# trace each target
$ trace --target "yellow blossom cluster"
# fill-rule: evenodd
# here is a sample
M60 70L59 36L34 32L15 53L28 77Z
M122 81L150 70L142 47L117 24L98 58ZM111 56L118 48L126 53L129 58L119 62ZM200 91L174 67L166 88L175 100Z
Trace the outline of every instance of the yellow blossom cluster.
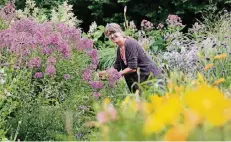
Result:
M163 139L168 140L186 140L191 131L199 125L201 124L208 123L214 127L220 127L226 124L231 118L231 100L224 95L221 91L214 86L211 86L205 83L202 76L200 76L196 82L196 87L192 88L187 88L184 86L177 86L173 84L168 85L170 92L163 96L159 96L155 94L149 97L148 101L143 101L139 103L138 108L135 104L135 101L128 96L122 104L130 104L130 107L135 111L140 111L144 118L143 132L145 136L162 133L164 129L165 133ZM224 80L220 79L221 80L216 82L213 84L218 84L218 82L222 82Z

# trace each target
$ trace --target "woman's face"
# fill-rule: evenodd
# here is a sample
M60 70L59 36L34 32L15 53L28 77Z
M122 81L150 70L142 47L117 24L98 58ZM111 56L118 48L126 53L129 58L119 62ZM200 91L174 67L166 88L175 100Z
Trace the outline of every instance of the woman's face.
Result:
M123 43L123 39L124 39L122 35L120 33L116 32L117 33L113 33L109 35L109 39L114 43L118 45L121 45Z

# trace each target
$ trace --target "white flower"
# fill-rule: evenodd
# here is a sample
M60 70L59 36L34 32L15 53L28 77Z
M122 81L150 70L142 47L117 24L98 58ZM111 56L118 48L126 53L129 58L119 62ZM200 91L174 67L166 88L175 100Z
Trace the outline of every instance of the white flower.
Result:
M89 31L87 32L92 33L97 29L97 24L94 20L94 23L93 21L89 28Z

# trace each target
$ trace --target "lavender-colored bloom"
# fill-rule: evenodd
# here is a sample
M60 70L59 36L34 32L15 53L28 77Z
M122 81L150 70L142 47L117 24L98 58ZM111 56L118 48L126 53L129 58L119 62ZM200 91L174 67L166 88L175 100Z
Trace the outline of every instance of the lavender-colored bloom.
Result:
M33 58L29 60L28 65L30 68L39 68L41 65L41 60L38 56L37 58Z
M83 50L88 50L93 48L93 41L89 39L85 38L81 38L78 42L77 44L77 48Z
M61 32L64 38L67 39L71 40L73 42L79 41L81 37L81 30L79 29L74 28L76 27L69 27L62 23L57 23L56 26L56 30Z
M66 58L70 56L70 51L69 46L67 42L60 42L58 45L58 49L60 53L61 53L63 58Z
M103 85L104 85L103 82L99 81L90 81L89 84L92 88L97 89L102 89Z
M33 77L39 79L37 78L42 78L43 77L43 73L41 72L36 72Z
M68 74L64 74L64 78L65 80L69 80L70 79L70 75Z
M106 72L108 75L108 83L110 86L114 86L117 81L121 78L121 74L115 69L113 68L111 68L106 71Z
M82 77L84 81L90 81L91 78L92 70L88 69L86 69L83 74Z
M52 57L48 57L46 63L48 65L55 65L56 63L56 58L51 56Z
M48 47L44 47L42 50L42 54L45 55L49 55L54 51L52 49Z
M56 75L56 70L54 66L52 65L48 65L45 71L48 76L52 76Z
M21 19L23 20L18 20L13 23L11 27L11 29L13 29L16 33L25 32L29 34L33 35L36 29L35 27L37 27L38 23L36 21L29 19Z
M91 59L92 64L94 65L98 65L98 61L99 63L98 58L98 51L95 49L93 49L87 52L88 55Z

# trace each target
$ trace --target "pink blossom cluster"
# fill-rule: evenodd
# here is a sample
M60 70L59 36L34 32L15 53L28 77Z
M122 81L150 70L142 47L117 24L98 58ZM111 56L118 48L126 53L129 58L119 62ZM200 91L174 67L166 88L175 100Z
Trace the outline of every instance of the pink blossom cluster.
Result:
M33 58L29 60L28 65L28 67L33 68L40 68L41 64L41 60L38 56L37 58Z
M112 87L115 86L116 82L121 78L121 74L115 69L113 68L111 68L107 70L106 73L108 77L108 85Z
M176 15L172 15L170 14L167 19L166 21L169 26L181 26L179 27L183 26L182 21L180 17Z
M36 79L43 78L44 75L51 77L56 75L56 63L60 60L65 60L70 58L72 51L79 51L85 53L89 57L91 62L84 72L82 76L83 80L87 81L89 85L93 88L93 94L97 99L100 95L99 90L103 88L104 84L102 81L92 81L91 75L93 71L97 69L98 62L98 51L95 49L93 49L93 41L87 38L81 38L81 30L74 27L69 27L61 23L56 24L49 22L40 23L28 18L14 21L8 28L0 31L0 51L4 48L7 52L16 56L20 62L14 64L19 68L25 66L33 69L37 71L33 76ZM14 5L11 3L0 10L6 14L15 13ZM116 73L112 71L109 71L110 76L109 80L109 84L113 86L118 77ZM71 78L70 74L64 74L63 76L64 80L68 80ZM3 14L1 14L1 18L6 18Z
M96 69L98 62L98 54L97 50L93 49L93 41L89 39L85 38L81 38L81 30L72 27L68 27L63 24L57 23L59 24L54 24L47 22L41 24L29 19L16 20L8 29L0 31L0 49L5 48L8 52L17 56L19 61L25 61L20 63L19 67L26 65L31 68L40 68L42 62L40 57L36 57L30 58L32 55L39 54L43 56L43 60L45 57L45 66L46 64L45 75L52 76L56 75L56 70L55 66L57 59L64 60L70 58L70 52L77 50L81 51L87 54L91 60L91 64L88 66L92 69ZM28 56L30 60L25 60ZM67 81L67 76L63 78ZM36 76L35 78L41 78Z
M142 20L141 24L141 28L144 30L152 30L154 27L153 23L150 22L150 21L143 19L145 20Z
M104 85L102 81L89 81L89 85L94 89L102 89Z
M93 71L94 70L88 69L87 69L83 72L82 79L85 81L90 81L91 79L91 75Z
M97 116L96 116L99 123L104 124L110 121L112 121L116 120L117 114L117 112L115 108L111 105L109 105L105 110L98 113Z
M49 65L55 65L56 63L56 58L51 56L47 58L46 64Z
M15 7L14 2L8 2L4 7L0 9L0 19L4 20L5 21L10 22L15 15L16 15L15 11Z
M33 77L37 79L40 78L44 77L43 76L43 73L41 72L36 72Z
M114 87L117 81L121 78L121 74L115 69L113 68L111 68L107 70L106 71L107 84L105 84L101 81L93 81L92 82L91 77L93 70L89 69L86 69L83 73L82 77L84 81L88 82L88 83L92 88L94 90L93 95L94 97L99 98L101 96L99 92L105 85L108 85L110 87Z

